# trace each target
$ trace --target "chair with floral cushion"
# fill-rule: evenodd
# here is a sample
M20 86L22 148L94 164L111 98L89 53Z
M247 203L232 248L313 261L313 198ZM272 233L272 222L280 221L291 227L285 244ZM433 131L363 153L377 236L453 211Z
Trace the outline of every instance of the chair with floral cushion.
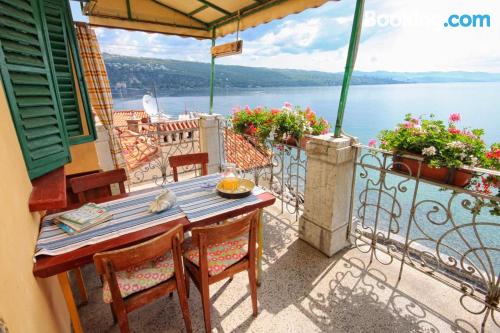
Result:
M129 332L128 313L176 290L178 294L186 329L188 333L192 331L186 289L181 247L183 240L183 228L181 224L166 233L153 239L137 245L117 250L94 254L94 261L98 273L104 277L103 298L106 303L111 303L114 319L118 321L121 332Z
M184 247L184 262L187 273L186 278L187 293L189 298L189 275L201 293L206 332L211 332L210 300L209 285L217 282L226 278L231 278L239 272L248 271L253 311L254 318L258 314L257 301L256 258L256 241L258 210L240 217L236 221L222 225L193 228L191 239L186 241Z

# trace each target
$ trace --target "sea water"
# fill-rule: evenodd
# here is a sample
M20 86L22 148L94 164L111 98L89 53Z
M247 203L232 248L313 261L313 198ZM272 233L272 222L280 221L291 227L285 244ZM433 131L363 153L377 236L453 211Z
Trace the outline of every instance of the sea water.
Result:
M459 112L462 116L464 126L486 129L485 141L489 144L500 141L500 83L438 83L436 84L407 84L351 86L344 118L343 128L347 133L359 137L364 144L376 136L380 130L393 128L408 112L417 115L435 114L437 118L446 120L450 113ZM280 108L285 101L304 107L309 106L321 116L325 117L334 126L337 113L341 87L329 87L259 88L233 90L217 89L214 101L214 112L228 116L234 107L247 105L251 107L263 106ZM197 92L190 92L190 96L170 96L157 98L160 108L163 112L176 116L186 111L209 112L209 98L205 95L192 95ZM114 110L142 109L142 99L114 99Z

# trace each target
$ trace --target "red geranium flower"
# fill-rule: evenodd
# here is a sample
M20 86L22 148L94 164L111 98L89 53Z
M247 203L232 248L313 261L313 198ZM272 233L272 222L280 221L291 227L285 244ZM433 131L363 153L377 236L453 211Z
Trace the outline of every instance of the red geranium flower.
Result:
M500 149L497 149L497 150L490 152L486 153L486 157L489 159L500 159Z

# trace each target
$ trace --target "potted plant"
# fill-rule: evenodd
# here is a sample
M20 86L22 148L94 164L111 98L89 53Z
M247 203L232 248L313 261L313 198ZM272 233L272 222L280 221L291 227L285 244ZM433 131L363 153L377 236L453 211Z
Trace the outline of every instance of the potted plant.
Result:
M273 125L272 112L266 108L258 107L252 110L247 106L243 109L237 108L233 109L231 120L235 132L244 135L257 139L257 141L262 142L270 135Z
M326 120L317 116L310 108L302 109L298 106L294 106L289 103L285 103L281 109L272 109L259 107L252 110L248 106L243 109L235 108L231 118L234 130L238 133L249 136L256 139L261 143L270 137L277 143L292 145L304 148L309 135L318 135L328 133L330 126Z
M470 183L473 174L462 166L479 166L484 159L486 146L481 137L485 132L480 129L457 128L460 121L460 114L455 113L450 115L448 123L435 119L433 115L427 118L423 117L417 118L408 113L405 117L404 122L399 124L394 130L384 130L379 133L379 138L381 142L381 148L393 151L396 155L394 159L394 170L405 173L417 174L419 164L417 159L408 158L401 155L415 155L423 158L420 177L434 181L464 187Z
M316 113L309 108L309 107L304 110L299 106L294 106L289 103L285 103L281 110L275 109L271 110L273 122L274 138L276 142L283 142L289 145L300 147L304 149L310 135L314 135L312 136L328 133L330 127L327 121L321 117L317 117Z

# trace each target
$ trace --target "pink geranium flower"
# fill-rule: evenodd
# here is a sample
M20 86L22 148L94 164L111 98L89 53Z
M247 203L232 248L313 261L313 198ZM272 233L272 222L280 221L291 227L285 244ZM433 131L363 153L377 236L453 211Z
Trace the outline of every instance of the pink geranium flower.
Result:
M449 133L454 134L459 134L462 132L458 129L453 127L450 127L448 130Z
M461 120L461 116L460 113L452 113L451 115L450 113L449 120L451 122L457 122Z
M284 105L285 108L291 109L293 106L290 102L285 102Z
M375 139L370 139L368 142L368 146L373 148L376 147L377 143L377 140Z

